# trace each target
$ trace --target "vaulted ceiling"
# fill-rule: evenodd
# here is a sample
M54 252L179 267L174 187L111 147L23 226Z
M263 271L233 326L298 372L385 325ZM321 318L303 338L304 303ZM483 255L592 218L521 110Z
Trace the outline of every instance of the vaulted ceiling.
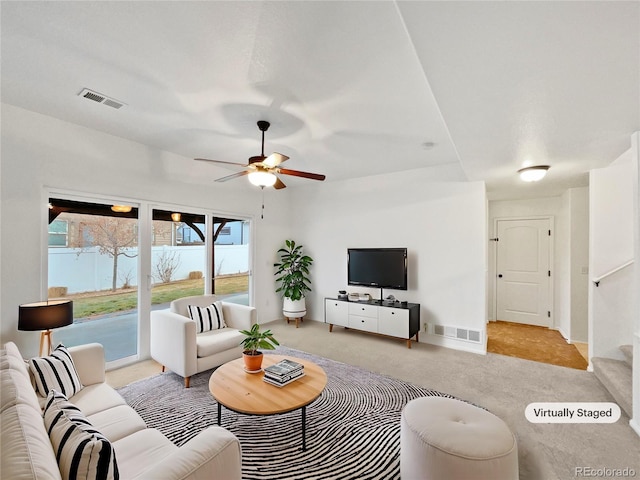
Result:
M2 102L31 110L188 157L204 157L241 163L261 151L257 119L270 120L265 149L291 156L286 167L326 174L326 182L424 167L432 171L434 180L485 181L491 199L560 195L566 188L587 185L589 169L606 165L630 147L630 134L640 129L640 2L554 1L448 1L345 1L1 2ZM537 184L523 184L515 172L528 164L551 164L548 177ZM126 104L118 109L77 96L85 87ZM234 172L211 164L211 179ZM286 177L286 184L299 187L309 180Z

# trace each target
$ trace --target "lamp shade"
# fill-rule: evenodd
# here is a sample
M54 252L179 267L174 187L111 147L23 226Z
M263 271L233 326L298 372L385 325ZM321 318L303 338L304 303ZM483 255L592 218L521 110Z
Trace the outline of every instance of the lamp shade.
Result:
M250 182L254 185L262 187L269 187L274 185L277 179L276 175L267 171L260 170L249 173L248 178Z
M69 300L54 300L47 302L39 302L21 305L19 307L19 313L18 330L27 331L49 330L73 324L73 302Z

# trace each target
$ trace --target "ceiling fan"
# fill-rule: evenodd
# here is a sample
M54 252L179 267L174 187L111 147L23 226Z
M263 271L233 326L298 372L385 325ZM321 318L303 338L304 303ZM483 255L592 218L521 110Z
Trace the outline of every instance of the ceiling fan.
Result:
M287 187L275 174L289 175L299 177L322 181L325 179L325 175L282 168L279 165L289 159L289 157L275 152L266 157L264 154L264 142L265 132L270 128L270 122L263 120L257 122L258 129L262 132L262 147L260 155L250 157L247 164L200 158L194 160L223 164L227 164L241 166L247 169L215 180L217 182L224 182L241 176L248 175L249 181L253 184L262 188L272 186L276 189L281 189Z

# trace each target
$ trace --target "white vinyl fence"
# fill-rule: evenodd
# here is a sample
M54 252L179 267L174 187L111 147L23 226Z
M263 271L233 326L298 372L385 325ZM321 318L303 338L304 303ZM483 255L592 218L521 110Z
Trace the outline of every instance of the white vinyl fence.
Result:
M98 247L84 249L49 247L48 287L66 287L69 294L111 289L112 283L113 258L108 255L99 253ZM155 283L161 282L156 267L162 259L174 258L177 265L170 280L187 279L191 271L205 272L205 245L196 246L160 246L152 247L152 274ZM248 245L215 245L216 256L215 275L235 274L248 272ZM131 286L137 286L137 257L129 258L121 254L118 259L118 275L116 284L119 289L126 281ZM137 248L128 248L126 254L133 255L137 254Z

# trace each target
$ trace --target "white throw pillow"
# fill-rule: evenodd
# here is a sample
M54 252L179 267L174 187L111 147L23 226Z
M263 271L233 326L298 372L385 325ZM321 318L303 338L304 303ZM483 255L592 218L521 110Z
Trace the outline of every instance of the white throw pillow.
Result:
M119 476L115 453L111 444L107 438L94 428L78 408L67 400L66 396L52 389L48 395L44 411L44 423L51 442L61 475L63 480L117 480Z
M207 307L200 307L193 305L188 306L189 317L196 322L197 333L202 333L207 331L225 328L226 326L224 319L221 301L217 301Z
M37 357L30 359L29 364L30 370L33 374L38 392L41 396L46 397L50 390L54 389L69 397L73 396L83 388L71 356L67 349L64 345L59 344L49 357Z

